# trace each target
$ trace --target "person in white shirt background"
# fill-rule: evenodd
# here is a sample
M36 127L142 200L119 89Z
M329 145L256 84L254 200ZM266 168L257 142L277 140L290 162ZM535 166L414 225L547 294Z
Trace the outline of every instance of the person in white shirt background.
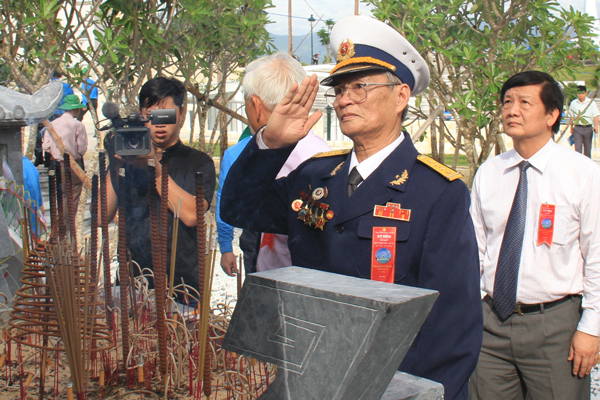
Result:
M577 98L570 103L569 110L569 115L573 120L570 125L570 131L572 136L576 151L583 154L591 159L591 147L593 134L598 132L598 126L600 113L596 104L591 99L587 98L587 90L585 86L578 86Z

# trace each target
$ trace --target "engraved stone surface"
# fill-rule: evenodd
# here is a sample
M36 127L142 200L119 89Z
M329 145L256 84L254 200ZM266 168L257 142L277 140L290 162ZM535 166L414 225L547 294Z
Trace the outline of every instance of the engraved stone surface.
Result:
M2 86L0 86L0 121L5 120L24 120L29 123L40 122L49 118L54 112L58 106L62 98L63 92L63 85L61 81L57 80L52 80L51 82L43 86L36 92L32 95L25 94Z
M437 382L398 371L395 374L391 382L381 400L444 400L444 389L442 384Z
M10 236L9 227L5 217L2 205L0 203L0 261L5 259L16 254L13 246L13 242Z
M0 292L7 297L0 296L0 304L4 303L8 300L7 306L13 304L10 301L18 288L22 286L19 280L22 276L23 260L21 251L17 252L14 250L19 248L11 236L11 227L9 227L5 218L3 209L0 203ZM2 306L0 309L0 323L8 321L8 312L10 308Z
M223 343L225 349L278 365L277 378L259 399L266 400L326 399L369 400L381 398L438 296L434 291L373 281L296 267L289 267L249 275L246 280Z

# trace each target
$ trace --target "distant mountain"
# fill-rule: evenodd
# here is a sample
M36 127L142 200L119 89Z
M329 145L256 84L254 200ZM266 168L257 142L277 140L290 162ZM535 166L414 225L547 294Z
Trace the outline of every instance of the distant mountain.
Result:
M308 36L293 36L292 39L294 54L300 58L300 62L311 65L311 46L310 35ZM288 50L288 35L272 35L274 40L273 42L276 48L280 51L287 52ZM326 51L324 46L320 42L315 32L313 32L313 52L319 54L319 64L322 64Z

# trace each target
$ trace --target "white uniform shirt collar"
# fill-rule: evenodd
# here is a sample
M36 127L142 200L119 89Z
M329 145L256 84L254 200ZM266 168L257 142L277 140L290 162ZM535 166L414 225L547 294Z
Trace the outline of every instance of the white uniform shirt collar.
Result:
M352 152L350 164L349 169L349 173L356 166L358 171L363 179L366 180L368 176L376 170L379 166L400 144L404 139L404 133L401 133L397 139L381 150L359 163L354 150Z

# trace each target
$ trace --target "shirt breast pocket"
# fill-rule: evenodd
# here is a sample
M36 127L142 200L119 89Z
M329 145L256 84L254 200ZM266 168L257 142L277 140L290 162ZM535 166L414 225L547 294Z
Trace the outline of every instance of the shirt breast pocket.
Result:
M573 207L569 205L556 205L555 212L554 225L553 238L552 243L558 245L566 245L570 236L570 224L574 219L573 214Z

